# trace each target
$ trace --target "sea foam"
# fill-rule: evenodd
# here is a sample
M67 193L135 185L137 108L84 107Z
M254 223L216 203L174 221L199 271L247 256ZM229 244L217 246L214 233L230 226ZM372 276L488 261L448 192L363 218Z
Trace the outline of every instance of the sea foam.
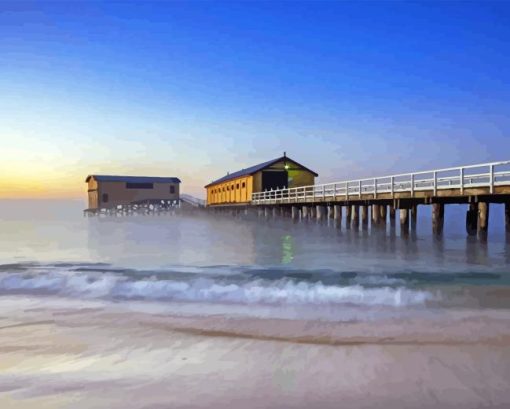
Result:
M340 304L375 306L397 306L420 305L435 298L433 294L427 291L385 285L377 286L366 286L356 283L349 285L327 285L320 282L310 282L287 278L271 280L250 277L235 281L222 278L191 275L189 279L163 279L157 276L132 277L121 273L90 271L75 271L64 267L35 268L24 271L0 271L0 293L5 294L19 293L36 294L47 294L89 298L160 300L188 302L208 302L252 304L299 304L303 305Z

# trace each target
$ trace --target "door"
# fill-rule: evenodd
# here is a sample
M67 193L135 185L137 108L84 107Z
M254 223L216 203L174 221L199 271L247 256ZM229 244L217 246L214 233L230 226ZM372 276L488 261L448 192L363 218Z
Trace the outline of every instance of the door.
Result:
M277 171L262 171L262 190L269 190L273 189L274 190L280 188L288 188L288 175L286 170L281 171L279 170Z

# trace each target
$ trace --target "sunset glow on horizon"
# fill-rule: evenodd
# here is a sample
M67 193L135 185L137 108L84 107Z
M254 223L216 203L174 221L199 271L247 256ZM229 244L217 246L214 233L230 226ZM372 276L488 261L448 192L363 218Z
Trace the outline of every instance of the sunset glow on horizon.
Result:
M85 176L92 173L180 177L183 192L204 198L204 185L223 175L279 156L284 152L317 172L322 182L509 159L510 99L509 6L503 3L445 3L438 7L428 3L332 3L111 3L95 2L73 3L1 2L0 7L0 142L0 198L86 198Z

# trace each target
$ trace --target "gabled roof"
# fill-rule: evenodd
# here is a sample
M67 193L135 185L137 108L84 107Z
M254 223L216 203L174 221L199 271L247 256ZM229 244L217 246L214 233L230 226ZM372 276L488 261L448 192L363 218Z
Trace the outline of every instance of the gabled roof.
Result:
M173 177L159 177L137 176L129 176L107 175L88 175L85 181L86 183L93 177L96 181L105 182L118 182L141 183L181 183L180 179Z
M318 176L318 174L286 156L281 156L281 157L265 162L228 174L218 179L213 181L204 187L206 188L212 185L216 184L241 177L251 175L272 165L283 160L290 162L312 173L316 176Z

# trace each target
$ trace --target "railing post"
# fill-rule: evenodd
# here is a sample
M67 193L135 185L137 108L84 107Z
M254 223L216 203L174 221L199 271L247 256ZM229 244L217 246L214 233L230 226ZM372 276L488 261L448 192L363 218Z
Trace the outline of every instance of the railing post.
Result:
M494 166L492 163L490 166L490 193L492 194L494 191Z
M349 183L347 182L345 182L345 187L346 191L345 196L346 196L346 200L348 200L349 192Z
M336 201L337 185L335 182L334 187L334 192L333 197L334 201Z
M461 167L460 170L460 189L462 195L464 192L464 168Z
M437 196L437 173L435 170L433 173L433 186L434 196Z
M323 185L322 188L322 198L325 199L325 185Z
M361 198L361 194L362 184L361 180L359 180L358 185L359 192L358 193L359 198Z
M414 189L415 175L413 174L411 174L411 197L414 197Z
M394 197L394 176L391 176L391 195L393 199Z
M375 178L374 181L374 198L377 198L377 178Z

